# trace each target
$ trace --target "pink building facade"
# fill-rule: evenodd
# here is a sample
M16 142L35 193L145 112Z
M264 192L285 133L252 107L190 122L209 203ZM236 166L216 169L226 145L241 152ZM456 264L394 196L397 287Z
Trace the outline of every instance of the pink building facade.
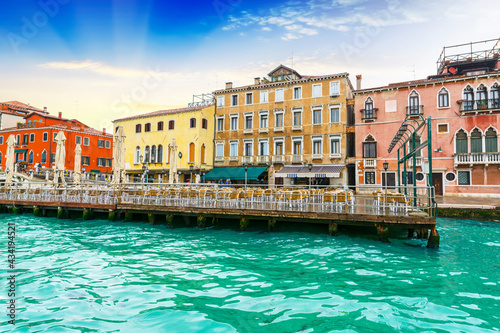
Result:
M462 61L443 58L438 74L422 80L392 84L382 87L367 89L358 89L355 94L356 176L356 185L384 185L387 180L387 185L406 184L403 175L398 175L397 148L388 154L389 146L405 117L431 117L432 145L432 176L437 195L452 196L500 197L500 157L499 153L500 109L500 70L498 52L492 52L482 58L466 58ZM407 167L409 173L406 183L411 184L415 181L418 186L426 186L428 182L428 151L425 147L415 160L417 173L413 175L413 161L409 159ZM423 131L415 141L417 145L427 139L427 131ZM383 167L384 160L390 163L386 173ZM412 142L408 142L408 152Z

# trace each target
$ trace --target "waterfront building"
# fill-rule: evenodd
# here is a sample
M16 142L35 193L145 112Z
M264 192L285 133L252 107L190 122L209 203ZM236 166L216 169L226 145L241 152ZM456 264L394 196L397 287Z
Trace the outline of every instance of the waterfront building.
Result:
M213 104L174 109L162 110L119 119L113 121L114 127L123 126L125 138L125 170L128 180L137 182L143 180L143 175L147 175L148 181L174 182L176 179L170 179L169 174L171 169L175 171L180 182L188 182L193 174L193 179L202 180L205 173L212 169L213 161L214 117L215 108ZM172 159L172 148L176 153L176 158ZM171 161L175 161L175 165L171 165Z
M390 154L386 151L406 115L415 116L432 117L433 174L432 177L437 195L474 196L493 196L500 197L500 157L499 152L500 108L500 99L499 95L500 83L499 40L492 40L453 46L444 48L437 64L437 75L431 75L425 79L391 84L376 88L362 89L358 88L355 92L355 116L357 185L383 185L386 181L389 186L398 182L405 183L403 174L397 175L397 158L396 149ZM428 177L428 160L427 149L423 149L416 158L416 175L412 173L413 161L409 160L406 184L426 185ZM416 137L416 146L428 138L424 132L420 137ZM383 163L386 159L390 165L386 173L383 168ZM466 45L467 51L460 50ZM409 142L407 152L410 146L413 142Z
M225 89L215 91L216 104L214 169L208 177L215 179L225 174L234 174L236 179L241 181L242 170L246 167L248 182L265 182L271 184L307 184L310 180L313 184L338 185L347 183L346 157L348 141L352 136L347 129L348 101L352 96L352 87L347 73L312 76L301 75L296 70L280 65L268 74L266 78L256 77L252 85L233 87L232 82L226 83Z
M107 176L111 173L112 153L112 136L106 133L105 128L101 131L92 128L75 119L63 119L61 111L57 117L42 111L32 111L23 117L23 122L19 122L13 127L0 130L0 166L5 168L6 159L7 141L10 135L14 135L16 140L15 147L15 162L25 170L32 169L41 173L46 170L55 168L54 163L57 143L54 141L57 134L62 131L66 138L65 148L66 152L65 168L70 176L74 170L75 149L77 144L81 144L82 152L82 166L85 170L86 178L95 178L99 176Z
M24 122L24 117L31 112L38 112L46 114L48 113L46 107L43 110L18 101L9 101L0 103L0 129L10 128L16 126L18 122Z

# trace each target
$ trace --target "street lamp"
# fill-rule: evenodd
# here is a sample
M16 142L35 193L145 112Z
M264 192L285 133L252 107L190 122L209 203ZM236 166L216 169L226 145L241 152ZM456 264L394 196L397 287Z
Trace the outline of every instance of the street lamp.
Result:
M179 178L178 176L178 182L181 183L180 179L181 179L182 170L181 172L179 169L178 174Z
M85 180L85 167L83 167L82 170L83 179Z
M244 166L245 174L245 189L247 186L247 178L248 164L246 163L244 163L243 168Z
M202 183L206 182L205 181L205 177L204 179L205 175L205 172L202 172Z
M385 171L385 204L386 210L385 212L387 216L387 171L389 164L386 160L383 164L383 167Z
M189 166L190 170L190 183L194 183L193 180L193 172L194 166L192 162Z
M309 188L311 188L311 172L313 165L311 162L308 164L309 176Z

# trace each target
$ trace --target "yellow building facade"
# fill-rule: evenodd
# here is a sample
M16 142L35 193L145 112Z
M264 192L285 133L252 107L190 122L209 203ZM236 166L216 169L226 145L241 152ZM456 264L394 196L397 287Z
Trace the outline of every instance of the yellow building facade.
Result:
M145 181L146 176L149 182L160 182L167 183L178 182L199 181L213 167L214 135L214 123L215 105L209 105L157 111L135 116L119 119L113 121L114 127L122 126L125 134L125 171L129 182ZM174 171L175 177L171 176Z
M225 89L214 91L216 100L215 167L268 166L268 184L299 184L310 180L316 184L333 185L347 184L346 159L347 135L347 101L352 98L353 89L347 73L313 76L302 75L281 64L264 78L255 78L253 85L234 87L231 82L227 83Z

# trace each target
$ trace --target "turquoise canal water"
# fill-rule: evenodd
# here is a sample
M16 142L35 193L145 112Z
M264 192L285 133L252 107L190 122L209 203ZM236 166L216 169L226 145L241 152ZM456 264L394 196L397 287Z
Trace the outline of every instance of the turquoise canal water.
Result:
M15 222L17 229L17 325L6 325L4 313L0 331L37 332L356 332L500 332L500 223L438 219L442 246L437 250L426 249L424 242L392 239L390 244L378 242L374 236L342 231L338 238L325 235L326 226L312 228L310 232L283 228L274 233L225 229L198 230L194 228L168 228L143 222L122 222L67 220L35 217L28 215L0 215L2 229L1 248L6 249L7 222ZM6 314L7 291L2 287L2 311ZM2 250L3 262L6 263L6 251ZM3 276L8 275L2 264Z

